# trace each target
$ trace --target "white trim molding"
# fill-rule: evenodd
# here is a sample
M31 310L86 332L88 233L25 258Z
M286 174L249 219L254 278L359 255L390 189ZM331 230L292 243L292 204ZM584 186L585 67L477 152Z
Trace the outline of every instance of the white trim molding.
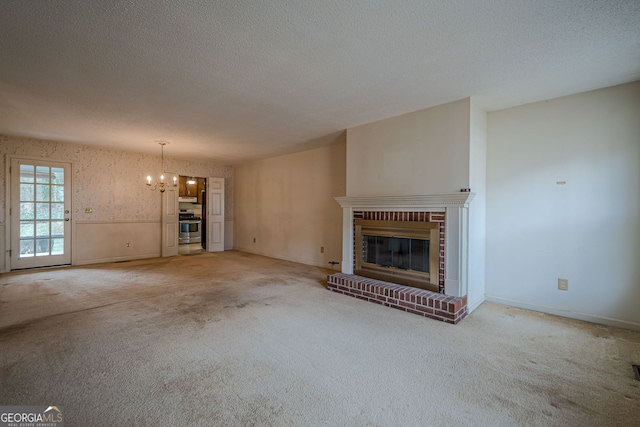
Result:
M599 316L589 314L560 308L544 306L535 304L531 304L524 301L488 295L484 299L490 302L539 312L574 319L626 329L640 331L640 324L623 320Z
M376 196L336 197L335 200L340 204L342 208L353 208L357 210L372 211L379 210L400 211L442 207L453 205L461 205L467 208L476 193L466 192L449 193L430 195L411 195L389 196Z
M353 229L354 211L416 211L445 212L445 295L460 297L468 295L467 287L469 235L469 217L468 213L469 205L475 194L470 192L462 192L431 195L335 197L343 209L343 247L342 272L346 274L353 274L354 229Z

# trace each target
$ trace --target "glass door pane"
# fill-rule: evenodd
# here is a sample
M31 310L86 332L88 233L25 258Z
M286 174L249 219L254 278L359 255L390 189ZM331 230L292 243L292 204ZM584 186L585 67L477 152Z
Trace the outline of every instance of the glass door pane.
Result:
M12 193L11 204L17 208L11 210L18 215L12 214L12 269L65 264L70 263L70 202L64 197L69 193L70 185L68 177L70 165L61 163L32 161L12 158L12 168L11 183ZM17 176L12 174L17 170Z

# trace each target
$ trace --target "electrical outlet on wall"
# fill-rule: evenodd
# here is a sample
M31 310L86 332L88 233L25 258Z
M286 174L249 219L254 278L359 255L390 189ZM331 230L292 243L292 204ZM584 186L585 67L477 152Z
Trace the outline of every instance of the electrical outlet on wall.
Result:
M558 278L558 289L561 290L568 291L568 279L566 279Z

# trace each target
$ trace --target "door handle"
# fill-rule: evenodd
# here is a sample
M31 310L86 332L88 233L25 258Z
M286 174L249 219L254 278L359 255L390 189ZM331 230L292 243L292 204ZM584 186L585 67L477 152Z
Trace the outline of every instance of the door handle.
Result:
M68 218L63 219L68 222L70 219Z

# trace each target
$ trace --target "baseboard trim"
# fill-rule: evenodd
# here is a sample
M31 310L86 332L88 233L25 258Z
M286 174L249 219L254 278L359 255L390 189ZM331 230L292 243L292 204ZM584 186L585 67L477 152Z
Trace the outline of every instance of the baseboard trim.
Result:
M163 222L156 220L74 220L74 224L87 225L120 224L141 224L147 223L156 224L160 226Z
M244 252L265 257L277 259L313 266L324 268L328 270L332 270L337 272L341 272L340 265L333 266L328 264L321 264L302 259L298 259L293 257L289 257L271 254L263 253L239 247L235 247L232 249L240 252Z
M566 310L532 304L516 300L487 295L485 295L485 300L501 304L545 313L579 320L587 321L593 323L622 328L636 331L640 331L640 324L638 323L598 316L588 314L574 311Z
M470 302L468 300L467 305L467 314L471 313L482 304L485 300L485 296L483 295L481 296L475 300Z
M78 265L89 265L94 264L114 262L131 261L143 259L154 258L162 257L160 253L155 253L153 254L148 254L131 256L121 257L113 257L98 259L83 260L74 262L71 264L75 266Z

